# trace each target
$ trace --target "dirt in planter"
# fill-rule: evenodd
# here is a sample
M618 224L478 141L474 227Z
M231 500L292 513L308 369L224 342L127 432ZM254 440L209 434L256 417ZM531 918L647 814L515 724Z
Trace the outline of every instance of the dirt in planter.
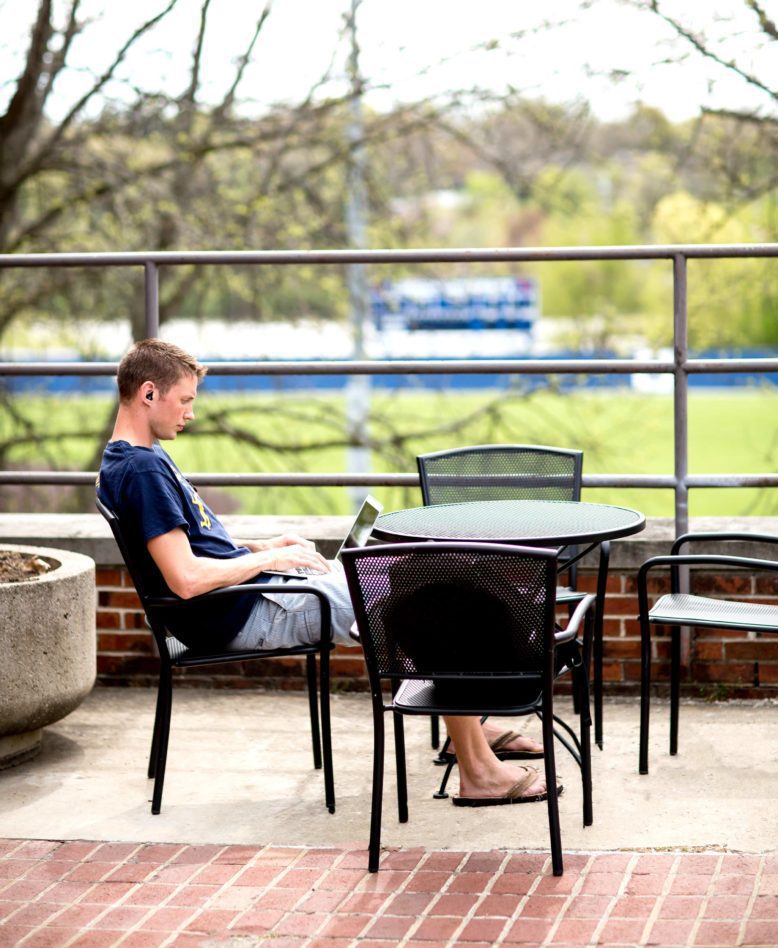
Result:
M20 582L34 579L38 576L51 570L51 565L45 560L32 554L23 553L16 551L7 551L0 550L0 583Z

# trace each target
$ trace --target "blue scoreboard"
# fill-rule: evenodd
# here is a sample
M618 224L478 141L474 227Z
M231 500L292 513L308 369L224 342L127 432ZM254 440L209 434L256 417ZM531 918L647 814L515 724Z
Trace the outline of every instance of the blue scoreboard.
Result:
M412 278L392 282L386 281L371 290L371 310L377 328L401 328L409 330L448 329L515 329L530 332L539 316L539 290L537 281L530 277L481 277L477 278L438 280L434 279Z

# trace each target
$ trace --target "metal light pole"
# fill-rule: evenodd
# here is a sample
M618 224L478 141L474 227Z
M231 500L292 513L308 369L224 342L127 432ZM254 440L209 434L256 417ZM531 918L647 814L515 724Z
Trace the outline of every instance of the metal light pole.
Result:
M362 80L359 67L359 50L356 26L356 16L361 0L351 0L348 27L350 46L348 69L350 84L350 114L347 129L347 141L349 149L347 172L346 227L349 248L365 249L367 245L366 232L367 203L365 181L365 157L362 108ZM363 473L371 471L370 452L367 446L367 422L370 400L370 376L349 376L346 391L346 417L349 439L346 458L348 472ZM369 294L365 264L350 264L346 267L352 331L352 357L356 362L365 358L364 338L366 322L369 316ZM365 491L352 487L350 493L355 507Z

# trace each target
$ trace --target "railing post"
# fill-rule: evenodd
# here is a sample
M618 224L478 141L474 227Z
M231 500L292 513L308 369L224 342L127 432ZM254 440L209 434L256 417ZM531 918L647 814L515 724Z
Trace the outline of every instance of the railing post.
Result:
M676 481L675 490L675 523L676 535L686 532L688 528L688 378L686 367L688 356L687 268L687 258L680 252L673 256L674 383L674 472Z
M676 253L673 258L674 360L674 470L676 482L675 489L675 532L677 536L688 531L688 375L686 367L688 356L687 258L683 254ZM691 658L691 642L690 629L686 627L680 630L680 663L688 668ZM679 572L679 592L689 592L689 567L680 567Z
M158 337L159 333L159 273L157 264L148 260L144 265L145 287L145 316L146 338Z

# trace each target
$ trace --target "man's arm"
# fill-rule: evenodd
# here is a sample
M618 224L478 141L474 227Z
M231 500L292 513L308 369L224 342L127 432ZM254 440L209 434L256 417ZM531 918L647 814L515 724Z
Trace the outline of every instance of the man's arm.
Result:
M194 554L185 531L179 527L148 541L147 548L171 591L183 599L188 599L221 587L245 582L264 570L282 570L297 566L303 566L327 572L331 569L326 560L311 547L295 544L257 551L236 557L224 559L208 557L199 557Z

